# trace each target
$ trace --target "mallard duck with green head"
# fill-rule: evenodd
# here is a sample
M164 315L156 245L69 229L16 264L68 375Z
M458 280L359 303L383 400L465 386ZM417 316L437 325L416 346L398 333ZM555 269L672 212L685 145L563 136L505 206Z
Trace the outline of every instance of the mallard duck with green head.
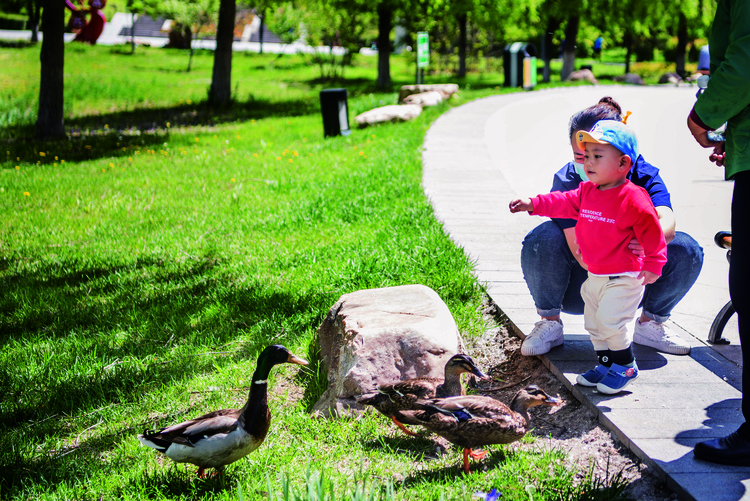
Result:
M378 386L377 391L357 398L358 403L372 406L381 413L390 418L394 424L407 434L413 436L417 435L406 428L403 423L416 425L420 424L400 414L402 410L414 409L415 403L419 400L460 395L465 395L466 391L461 381L461 374L470 373L481 379L490 379L475 364L469 355L457 354L450 358L444 367L444 378L414 378Z
M198 475L203 477L207 468L214 468L221 473L225 466L242 458L259 447L265 439L270 426L270 416L267 397L268 377L273 366L284 363L308 365L307 361L294 355L282 345L273 345L264 349L258 358L247 401L242 408L218 410L187 421L154 431L146 431L138 436L138 440L144 445L157 450L176 462L191 463L199 467Z
M466 473L470 473L469 458L482 459L487 453L483 451L474 451L475 448L494 444L507 444L519 440L530 430L528 409L539 405L556 406L562 402L559 398L551 396L535 385L531 385L517 392L509 406L491 397L479 395L471 395L434 399L415 403L416 410L406 410L401 413L432 432L463 448L463 466Z

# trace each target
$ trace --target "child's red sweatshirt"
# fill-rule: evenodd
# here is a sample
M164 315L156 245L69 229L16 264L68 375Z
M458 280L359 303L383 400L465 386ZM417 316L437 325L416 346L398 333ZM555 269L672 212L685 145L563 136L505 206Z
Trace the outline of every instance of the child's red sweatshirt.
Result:
M591 273L599 275L613 275L644 270L660 275L666 260L666 243L656 211L647 192L629 181L615 188L600 191L594 183L587 181L580 184L577 189L564 192L555 191L532 198L533 214L557 218L577 218L575 232L582 259ZM627 247L632 238L638 239L646 255L641 259Z

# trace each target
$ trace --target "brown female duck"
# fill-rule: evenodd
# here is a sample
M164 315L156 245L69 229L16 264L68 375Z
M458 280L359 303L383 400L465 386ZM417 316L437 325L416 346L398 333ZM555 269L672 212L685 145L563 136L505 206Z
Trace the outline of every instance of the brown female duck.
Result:
M415 378L382 385L378 387L376 392L360 396L357 400L361 404L372 406L386 416L391 418L394 423L407 434L413 436L417 435L406 428L402 422L409 424L420 424L399 413L403 410L412 409L418 400L459 395L465 395L465 390L461 382L461 374L470 373L482 379L490 379L478 369L470 357L463 354L457 354L450 358L444 368L444 378Z
M203 477L205 468L214 468L221 472L225 466L242 458L260 446L265 438L270 426L270 414L267 402L268 375L274 365L285 363L308 365L307 361L294 355L281 345L273 345L264 349L258 358L247 402L242 408L218 410L190 420L155 431L147 431L137 437L142 444L157 450L177 462L191 463L199 467L198 475Z
M477 395L451 397L417 402L414 410L401 412L404 416L463 448L464 472L469 473L469 455L474 459L481 459L487 454L483 451L474 452L473 448L494 444L505 444L520 440L529 430L529 421L528 408L539 405L555 406L561 403L560 399L549 395L536 386L532 385L519 391L514 397L509 406L490 397Z

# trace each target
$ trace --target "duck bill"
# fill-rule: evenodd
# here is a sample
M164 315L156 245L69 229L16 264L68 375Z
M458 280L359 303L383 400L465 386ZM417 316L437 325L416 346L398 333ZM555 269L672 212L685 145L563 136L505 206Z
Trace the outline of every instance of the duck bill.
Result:
M476 367L470 372L478 378L482 380L489 380L492 378L484 373Z
M562 399L558 397L548 396L546 400L544 402L545 405L554 406L561 404L562 404Z
M290 363L304 366L309 365L308 361L291 353L290 352L287 362Z

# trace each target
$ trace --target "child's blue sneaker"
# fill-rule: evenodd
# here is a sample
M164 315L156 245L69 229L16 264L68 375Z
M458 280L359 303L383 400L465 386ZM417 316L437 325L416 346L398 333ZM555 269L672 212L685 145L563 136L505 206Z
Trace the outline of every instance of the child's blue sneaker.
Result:
M610 368L602 365L597 365L595 368L577 376L576 381L580 385L588 387L595 387L607 374Z
M613 364L606 375L596 386L598 392L608 394L615 394L621 391L631 382L637 378L639 373L637 365L634 360L633 367L629 367Z

